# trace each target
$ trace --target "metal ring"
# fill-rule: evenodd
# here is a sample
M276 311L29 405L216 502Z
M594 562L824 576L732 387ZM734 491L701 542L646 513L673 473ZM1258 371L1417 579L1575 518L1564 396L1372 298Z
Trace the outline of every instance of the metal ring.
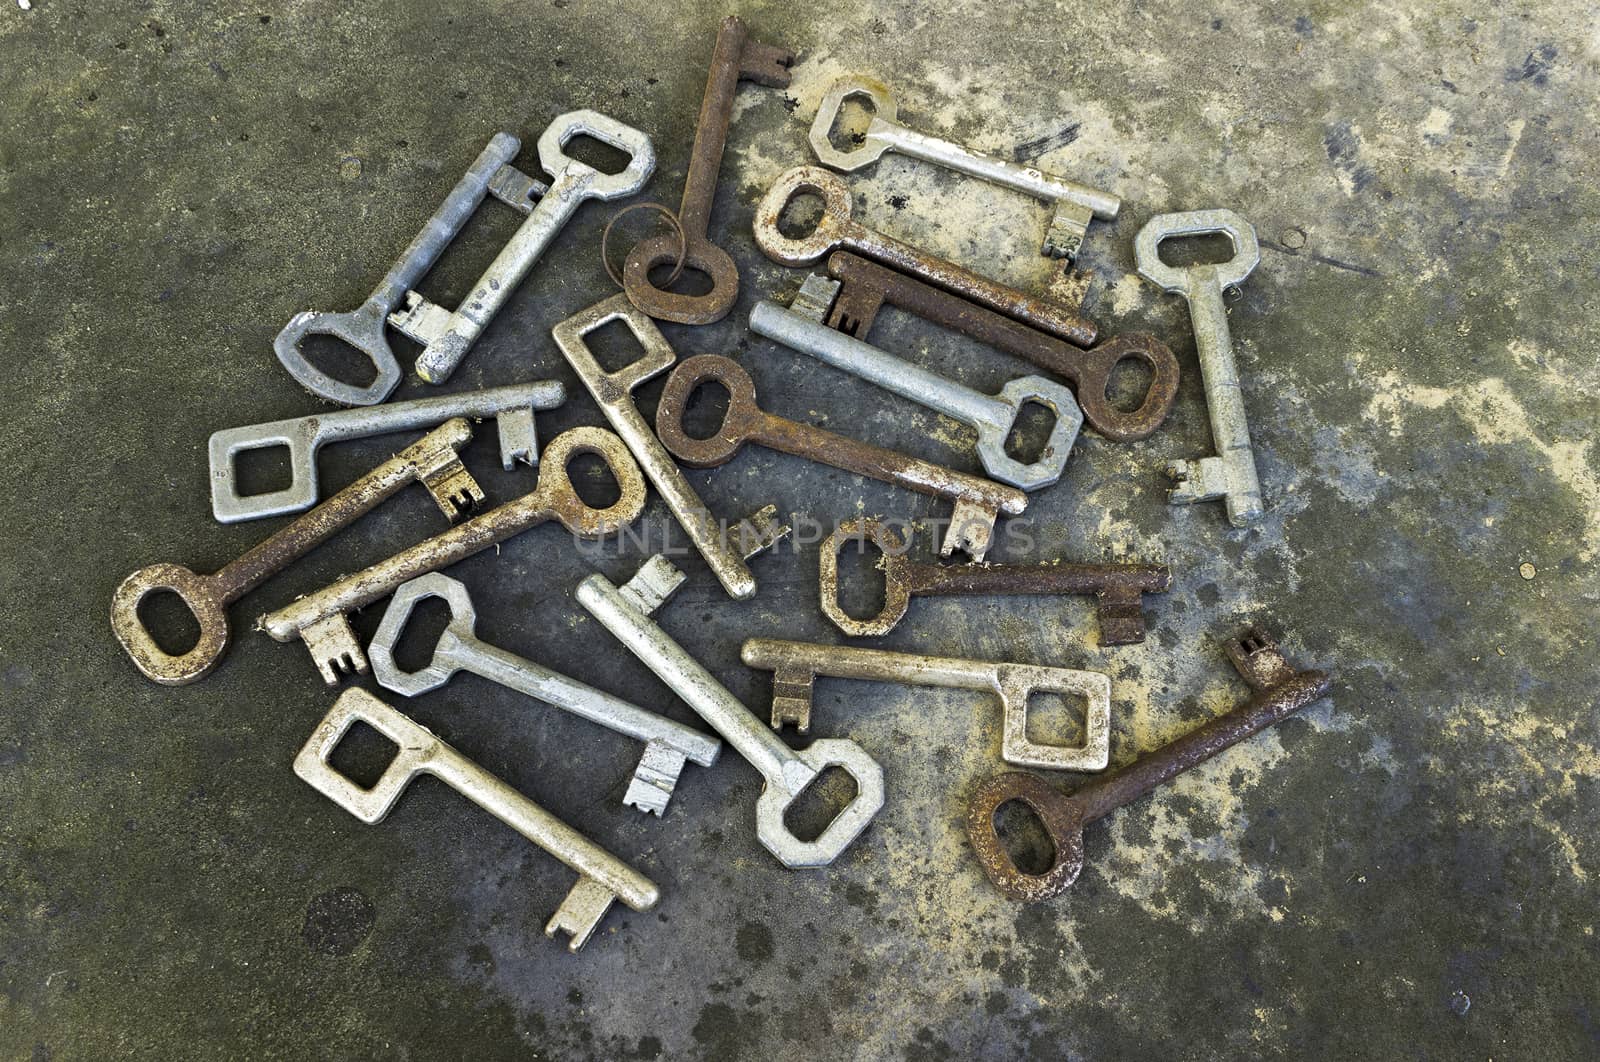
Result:
M680 276L686 263L687 247L686 235L675 212L659 203L647 201L628 205L611 216L602 233L600 253L607 273L619 288L625 287L623 278L614 267L607 253L608 240L614 226L622 217L635 210L646 209L655 210L669 221L678 237L678 256L674 270L663 286L672 285Z

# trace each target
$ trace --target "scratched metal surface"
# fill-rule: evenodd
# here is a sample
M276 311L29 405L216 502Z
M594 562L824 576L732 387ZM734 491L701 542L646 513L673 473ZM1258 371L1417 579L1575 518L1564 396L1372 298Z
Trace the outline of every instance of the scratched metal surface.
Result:
M823 681L812 732L853 737L884 763L890 801L866 834L830 869L785 873L754 842L755 773L730 753L712 770L688 768L665 822L619 807L638 746L466 677L404 709L657 880L665 898L652 914L616 913L577 957L539 935L572 875L436 783L422 782L383 825L365 828L294 778L288 764L331 701L302 650L248 632L252 616L440 527L416 490L233 608L237 642L214 676L178 691L142 682L110 638L105 609L122 575L157 559L214 569L268 531L209 519L204 459L211 430L315 411L271 356L271 337L295 310L355 306L494 130L533 140L555 112L592 106L651 133L662 162L648 195L676 204L717 13L599 2L319 5L35 2L0 13L0 243L8 252L0 340L7 352L0 678L0 1053L8 1057L509 1053L580 1057L1224 1057L1247 1052L1436 1057L1592 1056L1600 1039L1592 876L1598 872L1594 631L1600 490L1596 461L1596 15L1554 3L1363 9L1331 4L949 5L744 5L757 37L801 52L790 92L742 88L713 223L744 275L738 309L718 326L666 329L679 350L737 356L771 408L974 470L965 430L745 333L750 305L801 278L760 258L748 234L753 202L778 172L806 160L809 113L834 75L865 70L895 86L906 122L1117 190L1127 206L1089 237L1090 311L1111 332L1146 326L1171 340L1188 373L1173 420L1151 440L1120 446L1086 434L1060 484L1033 497L1027 525L993 559L1164 559L1177 573L1144 646L1099 650L1085 600L921 602L884 646L1106 669L1114 681L1114 761L1181 732L1243 696L1216 642L1260 618L1283 631L1292 658L1336 671L1335 696L1090 831L1085 876L1058 901L1020 909L987 887L960 831L963 798L997 763L999 711L975 695ZM1269 515L1257 530L1229 531L1217 505L1166 507L1157 470L1209 444L1184 308L1131 274L1132 236L1151 213L1218 205L1257 224L1265 258L1231 309ZM575 606L571 588L593 566L620 580L641 553L581 555L549 527L454 568L477 599L483 636L689 722L693 717ZM1022 285L1043 286L1042 206L892 156L852 182L861 219ZM612 292L595 252L608 207L583 209L450 384L462 388L539 376L566 380L575 397L539 423L543 436L600 418L548 341L550 325ZM814 544L757 560L758 597L731 604L697 560L665 624L747 703L764 710L769 679L738 664L739 640L757 634L832 640L817 608ZM860 513L945 515L931 502L767 452L691 477L722 516L772 503L822 522ZM879 341L986 389L1023 367L891 316ZM493 204L423 289L453 304L515 221ZM321 459L325 484L348 483L393 448L388 440L332 447ZM467 454L495 499L527 489L529 475L500 473L486 429Z

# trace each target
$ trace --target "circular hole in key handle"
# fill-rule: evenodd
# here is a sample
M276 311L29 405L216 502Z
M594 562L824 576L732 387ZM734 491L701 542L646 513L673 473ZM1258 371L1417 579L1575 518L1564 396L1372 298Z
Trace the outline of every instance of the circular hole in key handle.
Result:
M858 637L885 635L895 627L907 612L911 595L901 570L906 542L878 520L868 519L843 522L823 544L819 554L820 603L826 617L845 634ZM869 542L881 552L878 567L884 572L883 608L875 615L860 619L847 613L839 602L839 556L842 550L853 547L864 550Z
M564 431L549 442L541 456L537 492L545 509L570 532L581 537L596 538L615 533L642 514L646 498L646 486L641 470L622 440L613 433L593 425L586 425ZM590 506L579 494L573 484L568 467L578 456L592 454L601 458L618 490L617 500L606 507Z
M748 373L737 363L723 356L706 354L690 357L677 365L667 379L656 413L656 432L664 446L683 463L696 468L716 467L729 461L747 441L760 415L754 383ZM690 435L684 426L691 400L697 392L709 386L719 386L727 395L726 412L719 427L704 439Z
M768 257L781 264L796 266L812 264L840 243L843 230L851 221L853 205L848 186L835 174L816 166L803 166L790 170L780 176L757 207L754 228L757 244ZM816 196L822 201L821 213L814 228L807 234L790 236L783 230L783 220L793 200L804 196Z
M1176 401L1181 373L1178 362L1169 347L1151 334L1136 332L1115 336L1080 354L1082 365L1077 381L1077 397L1085 422L1112 441L1134 441L1148 437L1165 421ZM1143 394L1142 401L1123 403L1122 396Z
M1072 803L1039 778L1024 772L1007 772L983 781L970 799L967 814L967 827L973 850L987 876L1000 891L1013 900L1032 902L1055 896L1069 887L1081 873L1084 860L1081 822L1075 817ZM1047 866L1035 873L1017 865L999 829L996 818L1002 807L1018 802L1034 815L1055 851Z
M110 616L113 632L142 674L152 680L165 685L184 685L200 679L216 665L228 643L229 631L226 609L210 581L179 565L163 563L146 567L129 575L115 591ZM140 607L149 595L162 592L174 594L190 611L200 634L192 648L182 653L168 653L145 626Z

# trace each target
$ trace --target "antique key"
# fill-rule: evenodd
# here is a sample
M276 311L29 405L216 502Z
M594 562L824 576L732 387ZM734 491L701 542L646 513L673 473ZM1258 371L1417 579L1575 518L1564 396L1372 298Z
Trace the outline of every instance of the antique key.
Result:
M162 563L136 570L119 585L113 597L110 615L113 632L142 675L163 685L185 685L204 677L220 659L230 637L226 607L415 480L421 480L447 517L453 518L483 496L457 457L457 451L471 438L472 426L459 417L445 423L212 575L201 576L178 564ZM193 615L200 632L195 646L175 656L162 650L145 627L137 611L146 595L167 590L177 595Z
M942 565L914 562L905 556L909 544L875 518L862 518L843 522L821 546L819 557L821 605L823 612L841 631L852 636L877 636L889 633L907 612L911 596L1055 594L1095 595L1102 645L1136 644L1145 640L1145 624L1141 609L1141 594L1165 592L1171 584L1171 570L1163 565L1131 564ZM863 620L849 616L838 603L838 552L846 542L869 540L881 551L880 568L885 574L884 607L878 615Z
M462 669L646 743L645 750L622 804L662 816L686 759L710 768L717 759L722 744L716 739L483 641L475 635L476 612L465 584L434 571L397 587L367 652L375 679L386 689L413 697L443 686L458 671ZM428 665L414 673L401 670L392 654L417 603L432 596L446 602L452 616L432 652Z
M548 937L561 930L569 934L569 950L575 952L586 943L616 898L639 913L653 908L659 900L659 889L653 882L472 761L401 712L364 690L352 688L340 696L297 756L292 769L302 780L368 825L382 822L413 779L424 774L437 778L578 873L580 877L544 929ZM394 758L374 785L363 787L334 767L328 760L349 729L358 722L372 727L398 747Z
M632 398L632 390L672 367L677 355L651 317L633 305L621 292L557 324L552 331L557 346L615 429L728 594L738 601L753 597L757 585L743 558L730 543L725 529L705 505L646 422ZM609 322L621 320L645 352L639 359L612 372L603 368L586 343L585 336Z
M855 742L841 739L818 740L802 750L793 750L649 617L684 583L686 576L662 555L654 555L620 589L599 573L588 576L578 585L576 599L763 775L764 784L756 809L757 839L787 868L828 865L857 837L881 808L884 797L882 770ZM839 767L851 776L858 790L854 798L815 839L806 842L795 836L784 820L784 811L828 767ZM741 524L737 537L747 558L781 539L790 529L777 524L770 506Z
M1049 257L1072 259L1076 256L1091 219L1114 220L1122 204L1118 197L1040 170L976 152L958 144L909 129L897 122L897 102L887 86L875 79L855 74L835 81L823 97L810 130L809 142L821 163L845 173L868 166L890 151L928 162L1020 192L1054 205L1054 211L1041 251ZM872 103L873 115L859 146L847 151L836 148L829 135L845 101L864 97Z
M1230 210L1208 210L1156 216L1141 229L1135 241L1137 272L1165 291L1182 294L1189 305L1217 456L1173 462L1166 471L1178 484L1169 493L1169 502L1181 505L1223 497L1230 522L1237 527L1247 526L1262 517L1263 504L1223 296L1226 289L1243 282L1258 264L1260 255L1255 229L1240 216ZM1159 256L1159 244L1170 237L1223 234L1232 242L1234 255L1228 262L1180 267L1167 265Z
M1021 491L829 431L768 413L758 406L753 380L738 363L719 355L704 354L681 361L668 378L656 412L656 434L671 453L691 468L711 468L727 463L747 441L954 502L951 522L940 551L944 556L958 549L981 561L990 546L998 513L1021 514L1028 500ZM720 384L728 393L728 409L722 425L710 438L695 438L686 433L682 423L689 399L697 388L711 381Z
M976 303L848 252L834 252L827 260L827 273L841 284L826 322L830 327L866 341L872 324L884 302L934 323L951 328L1028 361L1072 382L1086 423L1107 438L1120 442L1148 438L1168 416L1177 398L1180 370L1175 356L1162 341L1147 333L1127 333L1104 341L1089 350L1080 349ZM1125 411L1113 405L1107 394L1113 372L1125 360L1141 361L1152 374L1143 400L1137 409Z
M755 211L754 228L756 243L771 260L787 266L804 266L815 262L834 249L852 250L941 287L1080 346L1093 345L1097 332L1095 324L1058 302L1018 291L862 225L852 219L853 202L848 187L839 176L813 165L792 169L779 177ZM822 214L813 231L804 237L786 237L778 226L789 204L799 196L814 195L822 199Z
M1225 646L1231 662L1255 692L1247 703L1132 763L1066 796L1032 774L1008 771L981 784L970 799L966 824L974 851L987 876L1008 898L1029 903L1053 897L1068 888L1079 876L1084 863L1083 830L1086 825L1135 800L1178 775L1327 695L1332 683L1328 673L1318 670L1296 671L1281 654L1272 638L1254 629ZM1035 812L1048 834L1055 849L1051 867L1041 874L1029 874L1016 867L999 838L994 819L999 807L1016 800Z
M427 427L453 417L496 417L503 467L510 472L518 460L531 466L538 462L533 412L555 408L565 400L565 388L557 381L536 382L364 408L341 410L214 432L208 443L213 513L218 522L231 523L301 511L316 503L318 492L316 453L327 443ZM235 459L239 453L282 445L287 450L291 479L289 486L272 492L242 496L238 490Z
M1109 759L1110 679L1102 673L1062 668L948 658L775 639L748 639L742 646L741 657L748 666L774 672L771 724L775 730L790 722L803 734L809 731L814 679L820 676L994 692L1000 697L1003 714L1002 760L1013 765L1084 771L1103 770ZM1035 692L1052 692L1084 698L1086 705L1083 744L1074 747L1031 742L1027 736L1028 698Z
M978 436L976 450L986 472L995 479L1031 492L1059 480L1084 418L1069 388L1035 374L1009 380L998 395L985 394L889 354L861 340L827 327L822 321L840 284L815 273L806 280L789 309L767 299L755 306L749 322L752 330L975 428ZM1051 432L1038 458L1025 464L1006 453L1006 440L1026 404L1032 402L1043 406L1055 414Z
M640 242L630 251L623 268L623 287L634 306L653 317L688 324L707 324L723 319L736 300L740 278L731 255L708 240L709 219L739 80L749 80L766 87L787 87L794 53L749 40L747 26L731 14L722 21L716 40L693 143L678 220L683 234L683 264L708 275L712 288L699 296L659 289L648 279L651 268L676 258L681 247L675 236L658 236Z
M614 533L641 515L645 501L644 480L627 449L614 434L593 426L579 426L560 434L546 446L535 490L476 517L261 617L256 626L282 643L300 636L327 684L336 686L342 673L364 672L368 664L345 614L380 599L412 579L447 566L547 521L556 520L572 535L593 540ZM591 508L574 489L566 466L583 453L600 455L619 488L618 500L604 509Z

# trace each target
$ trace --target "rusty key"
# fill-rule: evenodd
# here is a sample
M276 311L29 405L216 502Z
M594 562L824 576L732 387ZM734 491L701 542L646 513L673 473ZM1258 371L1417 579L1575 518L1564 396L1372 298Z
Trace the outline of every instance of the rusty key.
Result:
M1171 570L1163 565L1133 564L941 565L916 562L905 557L907 546L896 533L872 517L843 522L820 548L821 606L826 616L842 631L851 636L875 636L889 633L906 613L911 596L956 595L1082 594L1096 596L1102 645L1138 644L1146 638L1140 595L1167 591L1171 581ZM878 615L863 620L849 616L838 603L838 552L845 542L869 540L882 552L880 568L885 574L885 605Z
M1176 400L1180 374L1178 360L1164 343L1148 333L1130 333L1111 338L1085 351L977 303L848 252L834 252L827 260L828 275L841 282L826 324L863 341L884 302L929 321L960 332L1026 360L1073 383L1085 421L1106 438L1121 442L1147 438L1166 420ZM1125 360L1143 362L1152 376L1140 407L1126 412L1113 406L1107 394L1113 371Z
M804 266L815 262L837 247L851 250L945 289L1080 346L1093 345L1098 331L1095 324L1058 302L1016 290L858 223L852 217L853 203L847 184L836 175L815 165L793 168L779 177L755 211L754 228L756 242L769 259L787 266ZM822 213L813 231L802 237L786 237L778 225L792 200L810 194L822 199Z
M679 461L693 468L717 467L731 460L747 441L936 497L947 498L954 503L950 526L940 551L943 556L959 549L980 561L990 546L997 514L1018 515L1024 511L1028 497L1020 490L959 472L882 447L769 413L759 408L754 383L742 366L726 357L706 354L685 359L669 376L657 409L656 435ZM693 438L682 428L689 397L703 384L715 382L728 392L728 409L722 426L708 438Z
M1270 637L1254 628L1226 646L1228 657L1255 693L1245 704L1068 796L1057 791L1035 775L1016 771L998 775L980 785L968 805L967 827L974 851L987 876L1006 897L1025 902L1044 900L1065 891L1078 877L1084 864L1083 829L1088 824L1141 797L1162 784L1329 694L1331 675L1321 670L1298 671L1288 663ZM1039 817L1055 849L1051 867L1039 875L1017 869L999 838L994 819L999 807L1014 800L1024 804Z
M707 324L723 319L736 301L739 277L731 255L708 240L709 219L738 83L745 79L767 87L786 87L790 82L789 66L795 61L793 52L749 40L747 26L738 18L730 15L722 21L715 44L692 149L679 216L683 237L683 263L708 275L712 288L699 296L656 288L647 275L654 266L675 260L681 247L676 236L665 235L643 240L631 250L624 265L623 284L628 297L635 307L652 317L687 324Z

